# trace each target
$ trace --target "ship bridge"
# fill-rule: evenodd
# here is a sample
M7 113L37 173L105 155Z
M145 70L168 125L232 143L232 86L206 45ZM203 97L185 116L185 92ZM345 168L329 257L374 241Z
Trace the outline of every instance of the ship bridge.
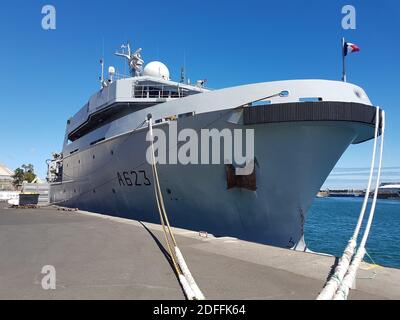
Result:
M196 86L148 76L141 76L122 79L111 82L95 94L89 99L88 103L84 105L78 113L68 120L67 128L68 140L74 141L99 127L125 116L130 113L162 103L210 91L200 86Z

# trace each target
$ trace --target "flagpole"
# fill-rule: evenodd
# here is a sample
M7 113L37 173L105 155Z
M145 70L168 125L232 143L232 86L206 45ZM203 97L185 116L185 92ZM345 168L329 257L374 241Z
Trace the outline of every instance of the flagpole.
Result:
M343 82L347 82L346 72L345 57L345 39L343 36L342 41L342 80Z

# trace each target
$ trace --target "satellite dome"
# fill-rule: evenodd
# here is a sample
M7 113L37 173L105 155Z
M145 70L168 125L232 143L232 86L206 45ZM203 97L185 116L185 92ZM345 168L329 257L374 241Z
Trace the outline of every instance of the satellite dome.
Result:
M161 78L165 80L170 80L170 73L166 65L161 62L157 61L153 61L153 62L148 63L145 67L142 74L144 76L148 76L152 77Z

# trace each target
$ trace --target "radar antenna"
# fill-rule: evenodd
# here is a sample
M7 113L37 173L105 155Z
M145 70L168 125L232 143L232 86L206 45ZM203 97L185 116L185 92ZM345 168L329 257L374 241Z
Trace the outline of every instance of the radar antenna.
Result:
M132 76L140 76L142 72L143 68L144 61L141 56L141 54L142 48L137 49L134 53L131 52L131 48L129 43L121 46L122 52L116 52L115 55L118 56L122 57L127 59L130 70L131 77Z

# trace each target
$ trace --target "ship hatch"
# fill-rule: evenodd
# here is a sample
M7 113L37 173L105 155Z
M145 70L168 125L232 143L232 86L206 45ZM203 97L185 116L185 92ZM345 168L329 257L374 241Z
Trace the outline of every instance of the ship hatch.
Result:
M246 189L251 191L255 191L257 190L256 179L256 168L254 167L253 173L249 175L237 175L236 172L236 168L231 164L227 164L226 167L227 189L231 189L236 188Z

